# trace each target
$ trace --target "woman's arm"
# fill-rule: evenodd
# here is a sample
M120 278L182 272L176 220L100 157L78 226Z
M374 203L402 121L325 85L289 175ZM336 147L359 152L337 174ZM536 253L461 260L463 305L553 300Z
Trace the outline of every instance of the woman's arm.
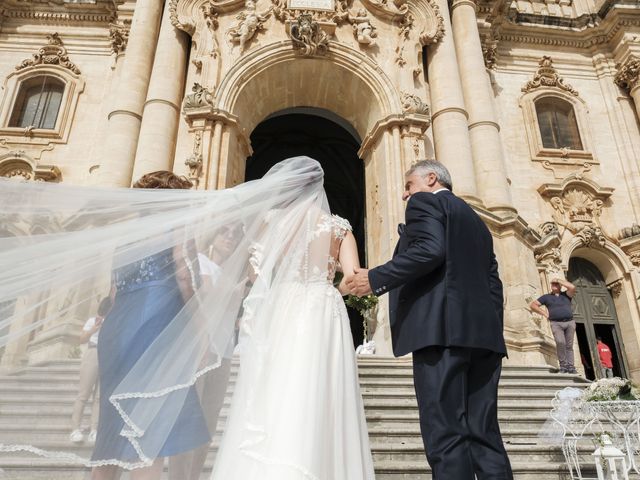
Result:
M355 269L360 267L357 246L355 238L351 231L347 231L345 237L341 243L339 253L339 261L344 275L338 287L338 289L342 295L346 295L350 292L346 285L347 278L352 276L355 272Z
M184 302L187 302L193 295L195 293L194 288L194 278L197 273L193 271L194 270L193 261L189 267L188 262L184 255L184 249L182 245L177 245L173 247L173 256L176 280L178 287Z

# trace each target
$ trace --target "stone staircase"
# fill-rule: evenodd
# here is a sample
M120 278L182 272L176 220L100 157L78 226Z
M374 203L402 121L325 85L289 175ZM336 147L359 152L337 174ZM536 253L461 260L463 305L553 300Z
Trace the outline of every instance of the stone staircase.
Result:
M409 360L380 357L362 357L359 362L360 378L376 471L378 480L425 480L431 478L424 454L419 430L417 407L413 389L411 364ZM68 426L78 378L78 362L72 360L28 368L14 375L0 377L0 443L36 444L50 450L74 452L84 456L90 456L90 446L75 446L68 441ZM552 373L551 369L540 367L504 367L499 391L499 417L505 442L513 467L516 480L558 480L569 478L560 448L547 446L538 441L538 432L547 417L555 391L568 386L581 387L588 385L585 380L577 376ZM67 465L25 453L0 453L0 480L64 479L68 480L89 479L88 469ZM589 469L586 476L596 478L593 469ZM587 458L592 451L585 450L582 454ZM222 416L226 416L226 408L222 408ZM215 440L211 457L215 454ZM206 471L201 478L209 478Z

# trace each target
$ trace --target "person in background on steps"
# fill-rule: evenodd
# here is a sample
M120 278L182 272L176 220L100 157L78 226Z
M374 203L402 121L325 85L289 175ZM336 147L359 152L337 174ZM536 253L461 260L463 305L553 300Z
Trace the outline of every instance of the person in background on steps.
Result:
M608 345L606 345L602 340L598 335L597 340L597 347L601 368L602 378L613 378L613 372L612 353Z
M87 442L94 443L97 432L99 405L98 364L97 347L99 332L105 317L111 308L112 302L111 297L104 297L99 304L96 316L88 319L84 326L79 340L80 344L89 343L83 355L80 366L80 376L78 394L74 403L71 424L72 431L70 435L70 441L74 443L83 443L84 435L81 425L82 418L86 404L93 394L93 400L91 410L91 419L90 432L87 438Z
M574 363L573 345L576 326L571 306L571 302L576 292L576 287L571 283L565 280L557 278L553 278L550 283L551 287L551 292L542 296L535 300L530 304L530 308L550 321L553 335L556 343L557 353L559 364L559 373L569 373L573 374L577 373ZM541 308L544 304L546 310ZM562 291L563 286L567 291Z

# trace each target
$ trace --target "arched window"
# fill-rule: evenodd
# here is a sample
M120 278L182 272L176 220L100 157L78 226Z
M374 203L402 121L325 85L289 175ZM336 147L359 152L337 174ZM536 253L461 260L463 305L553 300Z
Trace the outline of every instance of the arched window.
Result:
M25 80L20 86L19 92L14 106L9 124L9 127L17 127L24 128L32 126L37 129L55 129L58 116L65 87L64 82L52 76L46 75L42 75Z
M557 149L568 148L572 150L583 150L583 145L581 139L575 112L572 104L559 98L549 97L544 97L534 102L535 106L543 147Z

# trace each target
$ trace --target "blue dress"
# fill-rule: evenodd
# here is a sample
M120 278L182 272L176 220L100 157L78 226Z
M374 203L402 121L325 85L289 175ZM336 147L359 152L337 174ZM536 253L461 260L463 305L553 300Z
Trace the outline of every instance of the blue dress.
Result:
M176 282L172 250L166 250L115 271L116 295L113 308L106 317L99 336L98 349L100 388L100 408L98 429L92 460L97 461L114 459L126 462L137 462L139 458L129 441L120 435L124 423L109 399L116 388L148 348L183 307L184 303ZM211 438L197 393L193 387L188 391L184 405L159 456L171 456L194 449L209 442Z

